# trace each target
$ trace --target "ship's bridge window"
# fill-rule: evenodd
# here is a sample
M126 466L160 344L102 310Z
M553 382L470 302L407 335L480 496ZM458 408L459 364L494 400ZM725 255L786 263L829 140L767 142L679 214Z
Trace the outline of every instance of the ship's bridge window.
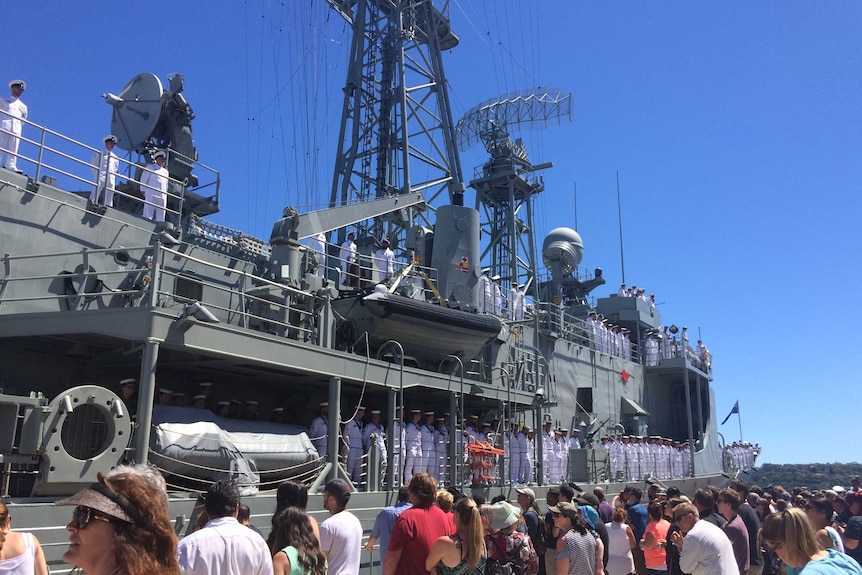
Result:
M176 278L174 295L190 299L195 301L199 301L203 299L203 284L199 279L187 273L181 273Z

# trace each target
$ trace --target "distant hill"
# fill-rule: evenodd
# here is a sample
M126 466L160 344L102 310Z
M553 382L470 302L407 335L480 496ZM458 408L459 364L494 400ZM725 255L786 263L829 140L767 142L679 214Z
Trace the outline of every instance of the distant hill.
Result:
M780 485L788 489L795 487L806 487L811 490L828 489L838 484L848 488L852 477L862 475L862 463L852 463L781 464L764 464L754 469L751 478L751 483L764 487L771 485Z

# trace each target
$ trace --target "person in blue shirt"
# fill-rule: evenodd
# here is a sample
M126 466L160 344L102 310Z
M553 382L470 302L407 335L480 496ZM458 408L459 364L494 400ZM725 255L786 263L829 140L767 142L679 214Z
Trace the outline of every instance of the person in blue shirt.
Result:
M394 505L383 508L376 517L371 534L364 546L369 551L373 550L375 544L379 541L380 545L379 549L381 560L381 568L385 561L385 557L389 542L390 535L392 531L395 521L402 512L413 506L409 502L409 493L408 486L404 485L399 489L397 501Z

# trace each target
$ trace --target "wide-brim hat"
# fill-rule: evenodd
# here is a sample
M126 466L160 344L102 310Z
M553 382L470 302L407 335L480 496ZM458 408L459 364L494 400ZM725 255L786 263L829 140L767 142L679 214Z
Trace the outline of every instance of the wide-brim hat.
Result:
M508 527L519 521L521 514L520 508L506 501L501 501L491 506L492 516L490 524L490 528L494 530L500 530Z
M123 506L130 506L130 503L121 495L113 491L105 485L98 483L94 483L88 488L80 491L70 497L56 501L54 505L61 506L80 506L92 508L114 518L130 523L135 523L132 517L123 508Z

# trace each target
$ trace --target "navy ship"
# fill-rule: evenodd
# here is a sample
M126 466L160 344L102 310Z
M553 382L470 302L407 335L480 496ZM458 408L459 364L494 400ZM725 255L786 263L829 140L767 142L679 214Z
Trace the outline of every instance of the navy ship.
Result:
M17 163L23 174L0 169L0 239L3 255L0 273L0 388L2 490L18 526L33 526L55 567L65 546L66 512L51 503L94 481L97 474L124 462L148 462L160 468L169 484L178 534L194 525L196 495L215 479L232 476L243 484L255 523L266 529L277 485L289 477L316 489L334 475L350 478L358 489L350 505L369 531L378 508L391 503L404 473L406 446L392 432L364 449L357 469L341 432L360 404L378 410L387 431L409 411L448 413L446 455L439 469L440 483L470 492L511 495L519 482L542 487L564 480L613 492L624 485L658 481L690 492L699 486L723 483L735 470L724 463L716 419L711 366L674 328L664 340L660 312L644 298L593 294L605 283L601 269L581 266L586 246L577 231L564 226L536 239L532 213L545 188L539 172L552 164L534 162L516 131L525 123L553 124L569 118L571 96L559 90L527 90L494 98L453 119L441 54L459 43L445 15L430 2L328 1L354 30L330 202L326 209L304 212L290 205L273 217L272 235L266 240L210 222L222 194L219 172L201 162L192 134L194 113L183 95L184 77L137 73L119 93L104 96L117 151L112 202L99 192L107 177L99 168L108 154L43 126L25 121ZM578 429L582 448L567 450L562 469L554 466L540 429ZM676 443L649 465L620 454L607 444L649 443L638 436ZM535 431L527 471L512 472L513 449L503 438L513 431ZM147 186L158 151L166 152L169 177L164 202L155 201ZM466 449L468 421L491 422L487 457ZM468 180L460 166L460 150L482 144L489 155ZM321 402L328 402L326 449L309 428ZM323 234L323 250L307 243ZM363 561L374 566L380 557L371 552ZM497 282L521 288L498 292ZM390 270L384 241L393 247ZM309 511L324 513L314 497ZM405 26L403 35L383 32Z

